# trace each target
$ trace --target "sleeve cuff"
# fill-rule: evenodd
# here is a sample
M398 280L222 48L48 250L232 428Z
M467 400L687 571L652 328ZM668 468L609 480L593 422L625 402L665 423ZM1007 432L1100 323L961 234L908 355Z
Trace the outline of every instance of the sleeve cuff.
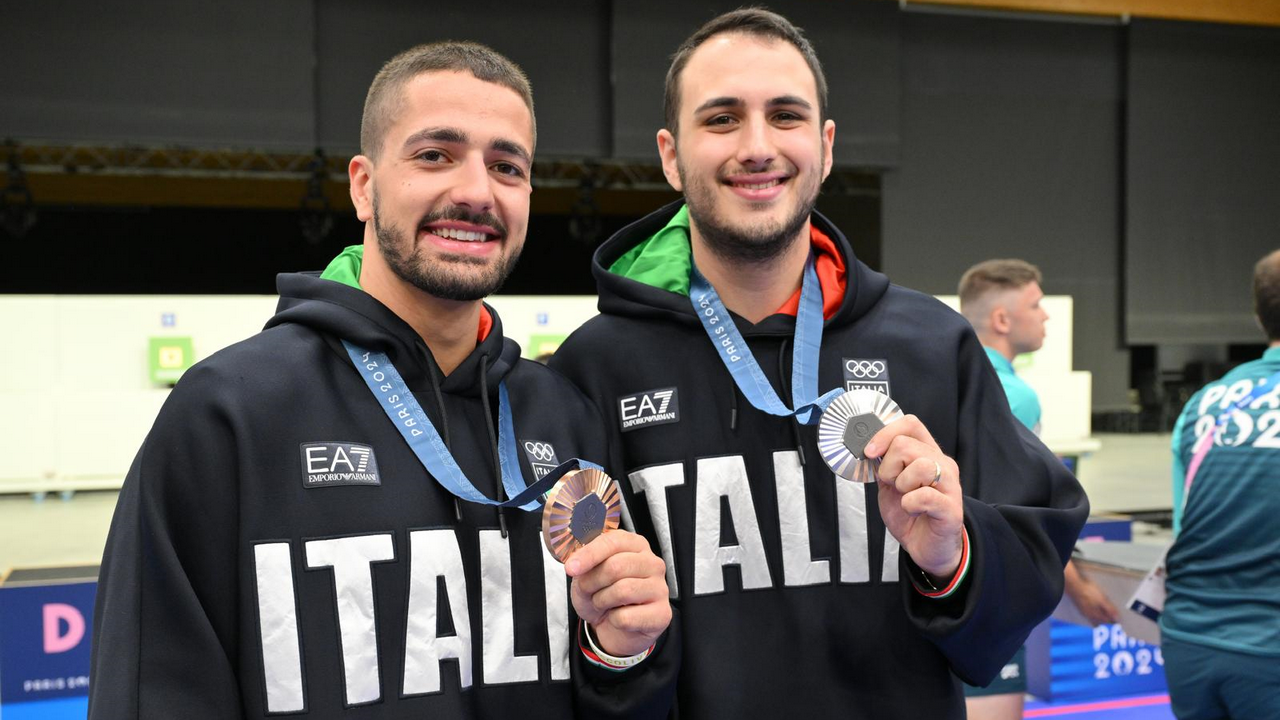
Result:
M580 619L578 636L579 648L586 660L596 666L614 672L623 672L638 665L652 653L657 644L653 645L637 655L621 658L607 654L600 649L594 638L589 625Z
M926 573L912 562L908 564L910 571L908 575L917 592L926 597L933 599L945 599L954 594L968 574L970 567L970 544L966 528L962 528L962 554L959 566L951 581L944 587L939 588L929 577Z

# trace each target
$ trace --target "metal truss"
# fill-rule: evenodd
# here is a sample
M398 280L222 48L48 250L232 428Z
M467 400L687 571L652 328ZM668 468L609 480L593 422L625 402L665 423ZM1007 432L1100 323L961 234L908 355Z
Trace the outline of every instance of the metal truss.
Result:
M316 154L221 148L192 148L177 146L103 146L80 144L56 145L10 143L4 149L9 155L16 154L23 171L35 174L85 174L219 178L247 178L293 180L310 178ZM325 158L326 168L334 180L346 181L346 161L342 158Z
M98 175L277 180L311 180L316 174L318 159L321 163L326 181L346 184L348 155L344 153L330 154L319 151L310 153L248 149L168 146L17 143L10 141L0 147L0 164L6 164L14 155L23 172L33 174L94 174ZM670 190L659 164L613 159L551 158L535 161L532 180L535 188L568 188L649 192ZM836 169L825 185L824 193L854 195L878 193L878 178L870 172Z

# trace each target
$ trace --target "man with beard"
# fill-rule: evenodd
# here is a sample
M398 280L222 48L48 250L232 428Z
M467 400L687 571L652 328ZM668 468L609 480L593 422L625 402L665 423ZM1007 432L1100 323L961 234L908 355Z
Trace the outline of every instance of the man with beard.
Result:
M986 684L1061 598L1063 563L1087 515L1087 500L1073 477L1012 415L980 344L963 318L927 296L894 285L856 259L841 232L813 209L822 180L830 172L836 123L827 117L826 83L812 46L787 19L761 9L743 9L712 19L677 49L667 76L665 126L656 137L666 177L686 197L622 230L595 253L601 314L571 336L550 361L594 400L612 429L618 473L636 528L661 550L682 636L683 657L676 704L681 717L962 718L965 704L955 673L971 683ZM843 474L870 482L864 485L834 475L820 454L815 426L833 389L856 390L846 398L888 411L890 395L907 415L874 431L880 415L862 414Z
M125 481L106 548L96 609L90 718L221 718L295 714L331 719L356 711L370 717L507 717L516 706L523 717L664 717L670 707L680 650L675 635L664 633L671 617L662 562L643 539L626 531L604 533L560 565L542 543L540 496L556 473L538 478L532 460L606 459L608 445L596 410L566 381L520 354L483 298L500 287L519 255L526 234L535 125L529 82L513 63L488 48L463 42L415 47L385 64L365 100L360 154L350 162L351 196L365 229L363 245L348 249L322 274L282 274L278 312L261 334L221 351L190 370L172 392Z

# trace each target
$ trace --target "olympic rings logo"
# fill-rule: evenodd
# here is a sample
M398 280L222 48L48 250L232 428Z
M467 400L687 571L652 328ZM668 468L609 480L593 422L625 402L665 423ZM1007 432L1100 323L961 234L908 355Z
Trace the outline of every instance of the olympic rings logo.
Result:
M846 359L845 364L846 371L856 378L862 378L877 377L883 374L886 370L886 366L884 362L879 360L856 360Z
M532 459L542 461L551 461L555 456L555 451L551 444L542 442L526 441L523 446Z

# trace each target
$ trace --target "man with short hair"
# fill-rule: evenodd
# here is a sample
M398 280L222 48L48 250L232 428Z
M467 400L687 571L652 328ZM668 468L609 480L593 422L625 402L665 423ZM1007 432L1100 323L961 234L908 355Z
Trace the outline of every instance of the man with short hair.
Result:
M643 538L622 530L603 534L560 565L543 544L541 498L550 477L536 471L575 457L607 461L607 445L597 411L568 382L520 354L483 298L500 287L520 254L527 226L535 126L529 81L511 61L482 45L449 42L420 46L395 57L378 72L366 100L361 153L350 161L351 198L365 227L363 244L348 248L322 273L281 274L279 309L262 333L212 356L187 372L167 401L124 483L104 557L95 621L89 718L258 718L270 715L485 718L666 717L679 660L662 564Z
M1036 434L1040 435L1041 407L1036 392L1015 373L1012 363L1015 356L1037 350L1043 345L1048 314L1042 306L1041 272L1034 265L1018 259L997 259L979 263L965 272L960 281L959 296L961 312L972 326L997 372L1015 417Z
M976 264L963 274L958 289L961 312L970 323L997 373L1013 414L1021 423L1039 437L1041 426L1041 408L1037 394L1014 370L1013 361L1016 356L1039 350L1043 345L1048 314L1041 304L1044 294L1041 288L1042 274L1036 266L1019 259L993 259ZM1026 676L1025 653L1020 649L997 679L987 687L965 686L969 718L993 720L1022 718ZM1079 610L1095 626L1119 621L1119 613L1101 588L1084 576L1069 560L1064 570L1065 591Z
M638 530L661 549L682 635L683 655L677 702L681 717L962 718L965 705L951 669L970 682L987 682L1060 598L1062 565L1088 510L1078 483L1013 418L968 323L934 299L896 286L858 261L840 231L813 209L822 182L832 167L835 122L827 117L826 84L815 51L799 30L782 16L754 7L715 17L678 48L667 76L666 125L656 136L665 176L685 197L615 234L594 255L602 314L574 333L551 360L597 404L613 432L623 489ZM882 409L890 396L909 414L862 438L850 475L873 481L865 485L834 476L819 454L814 424L832 388L859 388Z
M1269 344L1260 359L1243 364L1200 390L1186 404L1173 430L1173 521L1175 540L1167 555L1166 601L1160 618L1162 650L1173 713L1181 720L1280 717L1280 574L1276 565L1280 554L1280 265L1280 249L1262 258L1253 269L1253 296L1256 316Z

